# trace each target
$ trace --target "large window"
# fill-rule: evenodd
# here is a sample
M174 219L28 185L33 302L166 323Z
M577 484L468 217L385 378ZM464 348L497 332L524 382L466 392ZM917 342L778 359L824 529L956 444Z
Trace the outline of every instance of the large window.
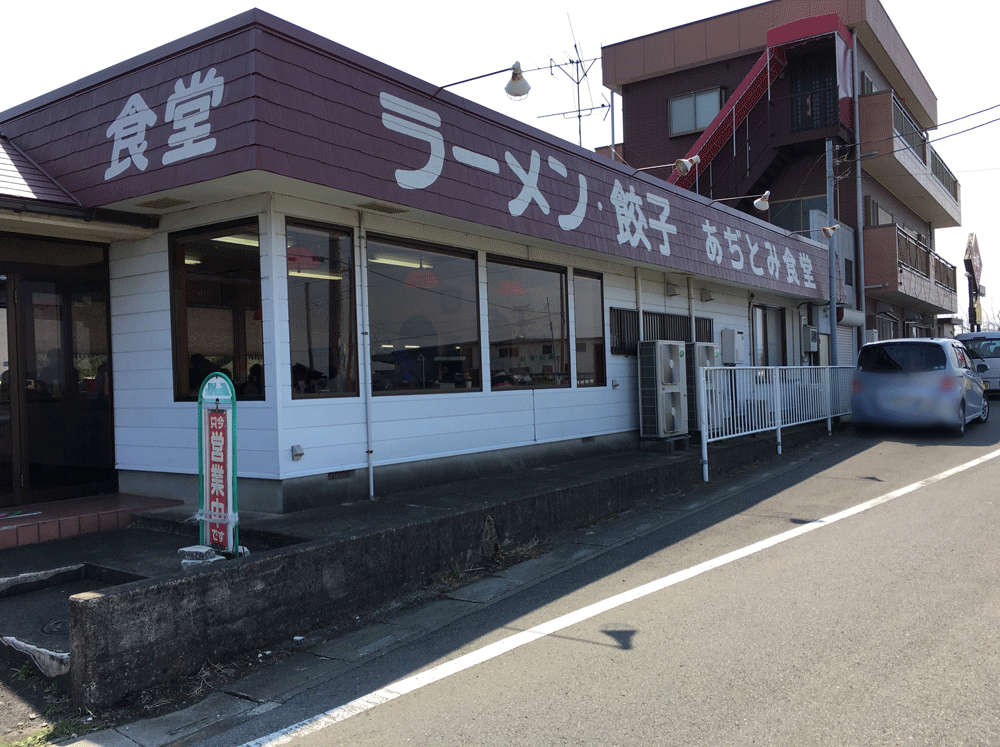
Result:
M346 230L288 221L286 229L289 317L289 332L293 399L318 396L355 395L359 393L355 294L352 233Z
M516 387L566 387L570 386L569 375L567 315L567 274L562 269L512 263L491 257L487 264L491 380L492 389Z
M179 400L195 400L202 382L210 373L223 372L231 378L236 388L238 399L264 399L264 373L259 240L257 219L224 225L170 235L172 278L171 292L173 317L175 398Z
M482 388L477 269L476 257L472 255L368 236L367 266L371 339L372 386L375 394L465 391Z
M574 276L574 304L577 386L603 386L606 382L604 330L604 320L602 282L600 277L576 272Z
M670 99L668 103L669 135L674 136L700 131L706 129L718 113L721 105L721 89L716 88Z

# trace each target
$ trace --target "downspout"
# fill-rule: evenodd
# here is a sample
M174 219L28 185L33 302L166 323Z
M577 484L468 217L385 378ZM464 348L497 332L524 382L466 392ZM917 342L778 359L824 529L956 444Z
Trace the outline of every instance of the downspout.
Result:
M835 367L838 365L838 337L836 281L837 259L836 246L832 236L827 238L827 244L829 259L829 277L830 341L831 365ZM827 211L827 219L828 225L834 225L834 199L835 179L833 167L833 142L831 138L826 138Z
M696 335L696 328L694 308L693 297L693 277L688 275L686 284L687 292L687 297L691 339L692 343L697 342Z
M644 331L642 286L640 269L637 265L634 269L634 276L636 297L638 316L638 341L645 341Z
M367 269L367 242L365 233L363 212L358 211L358 248L360 287L361 317L362 323L361 340L362 352L360 356L361 386L364 392L366 429L366 448L369 494L369 499L374 501L374 476L372 416L372 383L370 326Z
M853 50L853 100L855 119L854 123L855 139L855 160L857 241L858 257L858 285L860 289L860 304L859 309L863 317L860 344L864 344L867 338L866 287L865 275L864 228L862 183L861 172L861 155L860 150L861 144L859 98L858 40L856 29L852 32Z

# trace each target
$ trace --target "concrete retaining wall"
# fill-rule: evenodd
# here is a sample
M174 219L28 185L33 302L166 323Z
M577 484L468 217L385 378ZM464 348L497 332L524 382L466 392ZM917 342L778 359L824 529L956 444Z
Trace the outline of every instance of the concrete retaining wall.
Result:
M490 544L494 525L499 546L514 546L622 512L638 502L701 482L700 455L695 449L676 458L659 461L653 466L573 481L571 476L556 487L550 484L486 506L470 497L469 507L435 518L342 541L317 540L166 576L70 597L70 676L74 703L81 708L102 708L118 702L128 694L197 672L206 660L218 661L237 653L274 644L330 624L338 615L373 608L416 588L436 576L479 559L484 553L484 536ZM752 461L774 453L774 440L767 440L758 448L725 448L728 455ZM715 452L710 458L713 470L738 466Z

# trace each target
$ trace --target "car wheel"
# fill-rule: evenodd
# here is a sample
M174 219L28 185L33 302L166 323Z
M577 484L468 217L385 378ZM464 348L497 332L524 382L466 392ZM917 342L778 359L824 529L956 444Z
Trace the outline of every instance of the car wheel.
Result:
M979 422L984 423L988 420L990 412L990 407L988 398L984 393L981 412L979 416Z
M966 414L965 401L961 399L958 409L958 421L954 428L955 435L959 437L963 436L966 428L966 419L965 412Z

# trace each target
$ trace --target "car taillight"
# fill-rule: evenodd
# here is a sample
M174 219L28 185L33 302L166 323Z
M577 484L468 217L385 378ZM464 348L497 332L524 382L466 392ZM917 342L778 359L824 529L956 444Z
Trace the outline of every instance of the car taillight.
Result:
M861 393L863 389L862 381L856 378L852 380L852 391L855 393Z
M942 392L949 392L955 388L955 380L950 376L944 376L941 381L940 388Z

